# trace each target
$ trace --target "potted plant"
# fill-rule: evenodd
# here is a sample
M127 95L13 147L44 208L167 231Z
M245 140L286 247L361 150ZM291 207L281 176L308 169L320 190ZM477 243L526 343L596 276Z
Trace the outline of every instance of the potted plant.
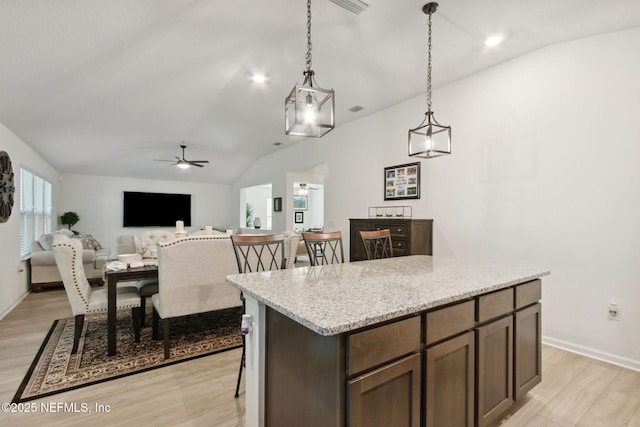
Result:
M249 228L251 227L252 223L253 216L254 210L253 206L249 203L246 203L246 227Z
M74 234L78 234L78 232L71 229L78 221L79 223L80 218L76 212L68 211L63 214L60 218L60 220L63 225L67 225L69 230L73 232Z

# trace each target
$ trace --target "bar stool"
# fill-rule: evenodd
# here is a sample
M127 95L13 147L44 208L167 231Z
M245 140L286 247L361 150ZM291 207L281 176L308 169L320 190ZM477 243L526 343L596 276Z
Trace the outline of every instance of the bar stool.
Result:
M337 263L344 263L343 247L341 233L340 231L328 233L302 233L306 248L308 253L311 266L326 265Z
M393 251L390 230L388 229L382 229L384 230L368 231L359 231L361 237L364 245L368 260L376 259L389 258L393 257Z

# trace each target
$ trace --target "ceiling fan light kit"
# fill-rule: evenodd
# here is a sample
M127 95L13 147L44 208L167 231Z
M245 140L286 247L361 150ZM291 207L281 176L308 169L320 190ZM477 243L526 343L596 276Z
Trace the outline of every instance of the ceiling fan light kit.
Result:
M424 121L417 127L408 131L408 149L410 157L431 158L439 156L451 154L451 127L442 125L436 121L434 114L431 108L432 104L431 99L432 92L431 85L431 56L432 40L431 19L432 15L437 9L439 3L431 2L423 6L422 11L428 15L428 56L427 79L427 110Z
M296 84L285 100L285 134L294 136L315 137L321 137L335 128L335 99L333 89L324 89L319 87L315 81L314 72L311 68L312 60L311 47L311 0L307 0L307 40L306 69L303 73L304 79L302 84Z
M176 160L160 160L156 159L156 161L175 162L171 164L174 165L181 169L187 169L191 166L202 167L210 161L206 160L187 160L185 157L185 149L188 147L185 145L179 145L182 149L182 158L175 156Z

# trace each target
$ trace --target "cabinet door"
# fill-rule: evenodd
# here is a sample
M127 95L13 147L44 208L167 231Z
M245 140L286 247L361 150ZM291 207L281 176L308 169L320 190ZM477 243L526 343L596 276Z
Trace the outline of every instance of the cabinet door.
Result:
M426 390L426 427L432 427L448 426L453 427L472 427L474 423L474 371L475 357L473 332L468 332L462 335L443 342L426 350L425 378Z
M477 426L482 427L494 420L513 404L513 316L510 315L477 328L477 386L478 390L477 399Z
M541 381L541 304L537 303L529 307L516 312L514 316L515 339L514 344L515 359L514 372L515 390L514 392L516 401L523 397L525 394Z
M420 427L420 402L421 354L414 354L348 381L347 386L348 403L347 408L348 427L385 427L389 426L400 427Z
M369 221L351 220L350 229L350 262L365 260L367 260L367 257L363 242L360 236L359 231L373 231L373 224Z

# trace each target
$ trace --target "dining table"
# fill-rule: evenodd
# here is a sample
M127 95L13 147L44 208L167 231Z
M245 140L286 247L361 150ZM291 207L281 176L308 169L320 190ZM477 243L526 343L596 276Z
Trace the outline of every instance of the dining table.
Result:
M116 355L117 347L117 338L116 317L117 313L116 296L117 283L125 281L135 281L145 279L158 279L158 269L157 262L145 262L143 266L135 267L128 267L125 269L113 270L107 269L105 273L107 281L107 297L108 295L107 312L108 342L108 356L112 356Z

